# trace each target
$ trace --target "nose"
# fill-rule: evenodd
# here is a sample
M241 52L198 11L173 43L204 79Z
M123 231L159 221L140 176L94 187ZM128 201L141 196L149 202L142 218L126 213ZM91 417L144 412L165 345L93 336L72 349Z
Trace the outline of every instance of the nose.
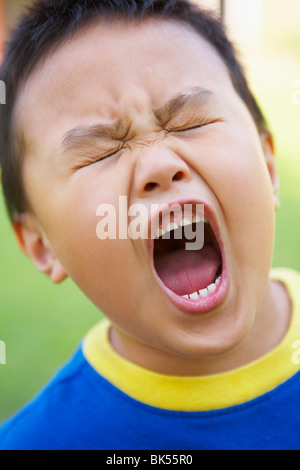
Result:
M136 192L139 197L145 197L151 192L160 190L163 191L169 190L178 182L188 182L191 178L191 172L188 166L183 159L170 149L162 146L154 146L151 148L143 149L138 158L135 169L134 184Z

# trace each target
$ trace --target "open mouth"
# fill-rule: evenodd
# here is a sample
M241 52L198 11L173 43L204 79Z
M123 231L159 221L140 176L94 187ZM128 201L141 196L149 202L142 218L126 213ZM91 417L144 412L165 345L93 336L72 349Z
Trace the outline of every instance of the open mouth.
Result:
M153 258L155 271L166 290L178 303L178 299L197 305L199 309L209 310L222 300L224 296L223 270L224 266L222 250L210 221L211 217L207 218L194 214L190 219L182 218L173 221L166 226L161 222L154 243ZM198 249L196 243L198 234L202 234L202 243ZM191 240L191 234L195 234L195 238ZM190 248L193 244L197 249Z

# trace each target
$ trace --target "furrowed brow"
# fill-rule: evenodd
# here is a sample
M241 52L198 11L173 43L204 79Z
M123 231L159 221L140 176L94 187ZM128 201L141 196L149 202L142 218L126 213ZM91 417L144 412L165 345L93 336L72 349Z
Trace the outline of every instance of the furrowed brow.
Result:
M81 126L72 129L65 134L62 141L61 146L63 153L68 153L81 150L81 149L93 146L101 141L106 143L126 140L129 133L130 126L122 121L117 121L112 123ZM174 96L168 102L158 109L153 111L161 126L165 126L169 121L181 111L186 108L193 107L203 111L216 96L210 91L199 87L195 87L185 93Z
M109 142L126 139L129 130L128 126L125 125L119 122L116 122L111 124L100 124L84 126L80 126L72 129L65 134L61 143L61 147L64 153L66 153L86 147L91 146L97 143L101 140L104 141Z
M164 126L170 121L172 117L187 107L196 107L201 110L205 109L210 102L212 102L215 96L211 91L201 88L197 87L183 94L179 94L172 98L165 104L160 108L154 111L156 117L161 125Z

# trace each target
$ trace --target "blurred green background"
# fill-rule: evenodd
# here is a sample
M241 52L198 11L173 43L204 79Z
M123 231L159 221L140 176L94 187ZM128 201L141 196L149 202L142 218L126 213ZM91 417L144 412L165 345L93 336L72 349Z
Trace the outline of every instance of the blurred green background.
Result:
M60 286L53 286L50 281L36 270L23 254L19 252L6 216L2 197L0 206L0 339L6 343L6 365L0 365L0 422L15 412L37 392L74 350L87 330L101 318L101 314L69 279ZM253 89L268 119L275 138L277 159L281 180L281 189L280 193L281 207L277 215L276 246L273 265L290 267L300 271L300 119L300 104L293 103L293 84L300 79L300 35L299 31L300 9L299 2L288 0L284 2L273 2L271 10L269 0L261 0L262 4L261 16L262 26L255 41L247 41L243 34L237 31L229 15L227 19L229 32L237 42ZM283 19L282 5L285 5L285 15ZM236 20L236 9L232 12Z

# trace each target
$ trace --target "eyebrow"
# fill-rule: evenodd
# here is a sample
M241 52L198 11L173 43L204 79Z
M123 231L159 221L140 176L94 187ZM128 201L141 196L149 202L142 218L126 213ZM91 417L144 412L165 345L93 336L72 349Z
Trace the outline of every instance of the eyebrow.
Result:
M79 126L70 130L64 135L61 146L64 153L79 150L89 147L103 139L108 142L114 140L125 141L128 135L130 128L130 124L120 120L109 123L101 123L93 125ZM194 87L186 92L177 94L166 103L158 109L154 110L154 114L159 123L162 127L166 126L170 120L182 110L188 108L197 107L198 110L203 111L207 106L216 97L211 91L198 87Z
M129 130L129 125L124 124L120 120L118 121L106 124L100 124L83 126L79 126L72 129L65 134L62 141L61 145L62 149L66 152L73 150L80 149L83 147L90 146L101 139L110 140L123 140L127 137Z
M210 91L199 87L195 87L183 94L179 94L172 98L165 104L154 112L154 113L160 124L160 125L164 126L171 120L173 116L179 113L184 108L189 108L196 107L201 111L207 107L210 102L212 102L215 97L215 95Z

